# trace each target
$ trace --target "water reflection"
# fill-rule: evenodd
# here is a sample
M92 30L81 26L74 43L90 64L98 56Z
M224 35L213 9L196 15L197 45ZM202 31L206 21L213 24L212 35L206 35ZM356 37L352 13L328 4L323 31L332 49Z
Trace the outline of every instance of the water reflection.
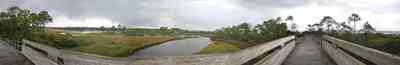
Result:
M141 50L132 55L133 56L178 56L187 55L191 55L195 53L200 51L203 48L207 47L211 42L212 41L208 38L204 37L199 37L201 38L191 38L179 40L171 41L158 45Z

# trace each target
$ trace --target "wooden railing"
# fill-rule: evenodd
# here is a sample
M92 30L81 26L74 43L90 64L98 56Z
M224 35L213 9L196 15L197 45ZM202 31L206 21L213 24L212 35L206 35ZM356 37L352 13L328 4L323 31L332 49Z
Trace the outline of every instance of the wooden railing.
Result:
M335 62L339 65L400 65L400 57L374 49L363 46L353 43L343 40L326 35L324 35L322 36L323 40L321 40L322 47Z
M292 40L296 37L294 36L288 36L279 39L268 42L255 46L251 47L238 51L230 53L214 54L199 55L185 56L174 56L160 57L148 59L141 60L137 60L133 62L133 65L241 65L254 59L261 55L262 55L267 52L272 51L279 47L282 49L278 50L277 54L274 54L271 58L264 61L259 61L260 64L277 65L281 64L285 58L289 53L291 50L285 48L293 48L294 46L293 42L287 44L285 43Z
M275 51L277 52L271 54L266 57L261 61L258 62L254 65L281 65L286 59L295 47L296 46L295 41L291 41L289 42L283 46L281 47L283 48L278 51Z
M58 65L63 64L63 62L61 58L61 52L59 52L59 50L55 48L45 45L41 44L31 41L27 40L23 40L23 42L21 46L21 50L20 50L23 55L29 59L36 65Z
M293 49L295 45L293 40L296 36L288 36L279 39L268 42L255 46L251 47L238 51L229 53L213 54L198 55L186 56L168 56L162 57L148 58L138 59L133 61L128 59L123 60L126 61L130 61L128 62L114 62L118 65L241 65L252 60L253 59L268 52L272 51L277 52L273 54L269 54L270 58L262 60L256 63L260 64L275 65L280 65L285 59ZM21 52L31 60L34 64L39 65L77 65L73 62L71 61L76 61L76 59L66 59L70 57L65 53L58 49L45 45L31 41L27 40L23 40L23 42ZM99 65L115 64L113 63L105 62L93 60L83 60L86 61L91 61L89 62L83 62L87 64L84 65ZM107 59L96 58L97 60L112 61ZM276 48L281 48L277 50L276 49Z

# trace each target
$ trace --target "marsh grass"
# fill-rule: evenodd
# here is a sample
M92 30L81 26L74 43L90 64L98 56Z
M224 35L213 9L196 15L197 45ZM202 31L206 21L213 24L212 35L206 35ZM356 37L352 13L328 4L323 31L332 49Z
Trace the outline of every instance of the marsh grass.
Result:
M107 56L116 57L128 56L131 53L135 51L133 50L139 49L147 45L158 44L156 43L164 42L168 40L174 39L174 37L164 36L129 36L117 34L103 33L105 34L99 33L95 33L91 34L87 34L75 37L76 38L80 40L79 45L79 47L71 49L74 50L75 50L83 52L90 53Z
M223 53L236 51L241 49L237 46L233 45L232 44L220 41L213 41L213 43L208 45L205 49L204 47L200 52L197 53L199 54L203 54L218 53Z

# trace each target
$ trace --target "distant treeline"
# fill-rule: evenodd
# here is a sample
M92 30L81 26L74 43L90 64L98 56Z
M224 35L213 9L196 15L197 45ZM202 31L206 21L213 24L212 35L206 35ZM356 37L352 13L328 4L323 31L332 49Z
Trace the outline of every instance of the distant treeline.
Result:
M74 31L100 31L100 28L98 27L46 27L49 29L56 29L61 30Z
M221 29L216 30L214 34L215 35L214 38L218 39L222 39L235 40L250 43L254 43L252 44L258 43L262 43L275 39L292 34L288 29L287 23L283 22L284 21L281 17L277 17L277 18L267 20L260 24L258 24L254 26L250 24L246 23L244 23L234 26L229 27L225 27ZM288 16L285 20L286 21L292 21L293 19L293 17L292 16Z
M127 28L125 27L106 27L100 26L102 27L48 27L46 28L52 29L56 29L70 31L120 31L127 30Z
M340 38L349 41L362 45L372 48L378 49L379 50L388 52L394 54L400 55L400 37L399 35L391 34L384 34L377 32L376 31L374 27L367 21L363 24L362 23L361 28L357 28L357 22L358 22L362 21L361 17L358 14L354 13L347 18L347 21L341 22L337 22L333 17L329 16L325 16L317 23L308 25L308 32L316 32L326 34Z

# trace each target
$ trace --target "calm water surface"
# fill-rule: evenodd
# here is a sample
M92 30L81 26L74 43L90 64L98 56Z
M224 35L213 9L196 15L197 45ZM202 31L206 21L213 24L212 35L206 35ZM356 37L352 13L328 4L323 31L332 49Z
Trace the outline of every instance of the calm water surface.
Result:
M212 41L208 38L204 37L200 37L198 38L191 38L183 39L179 40L171 41L154 46L141 50L132 55L133 56L176 56L191 55L195 53L200 51L202 49L208 46L211 42Z

